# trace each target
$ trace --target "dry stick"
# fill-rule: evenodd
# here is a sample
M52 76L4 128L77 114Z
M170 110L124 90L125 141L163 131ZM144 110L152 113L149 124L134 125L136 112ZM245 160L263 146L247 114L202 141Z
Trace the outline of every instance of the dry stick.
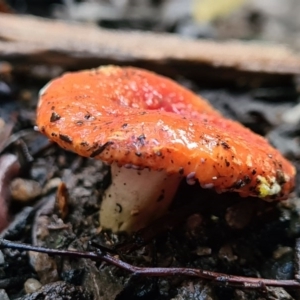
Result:
M235 286L247 288L261 288L267 286L291 288L295 288L300 289L300 283L295 280L278 280L246 277L229 275L216 272L190 268L158 268L137 267L129 264L119 259L99 250L96 252L87 252L51 249L49 248L32 246L27 244L12 242L4 239L0 239L0 249L7 248L45 253L49 255L56 255L90 259L94 261L104 261L132 273L136 275L145 276L161 277L168 276L173 276L177 275L195 277L208 280L211 280L217 283L229 286Z

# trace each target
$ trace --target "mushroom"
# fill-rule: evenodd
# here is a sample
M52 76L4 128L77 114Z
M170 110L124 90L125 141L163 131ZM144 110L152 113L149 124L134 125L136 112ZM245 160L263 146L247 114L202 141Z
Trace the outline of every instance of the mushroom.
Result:
M184 176L190 185L198 181L203 188L214 188L217 192L236 191L242 196L260 197L265 200L285 200L294 187L295 169L287 160L262 137L254 133L237 122L226 119L205 100L171 80L148 71L131 67L106 66L95 69L65 74L61 77L52 81L41 90L37 113L37 125L39 130L66 150L71 150L83 156L96 158L111 165L112 183L105 192L100 209L100 223L103 228L108 228L115 232L122 231L135 232L166 213L179 184Z

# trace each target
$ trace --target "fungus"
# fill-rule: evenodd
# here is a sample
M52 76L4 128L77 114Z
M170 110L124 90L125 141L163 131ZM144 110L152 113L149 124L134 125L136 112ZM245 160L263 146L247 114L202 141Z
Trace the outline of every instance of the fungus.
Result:
M167 211L181 179L185 177L189 184L194 184L197 180L203 188L214 188L217 192L236 191L242 196L253 196L268 200L279 200L286 199L294 186L295 169L287 160L262 137L257 135L237 122L226 119L203 99L169 79L145 70L129 67L106 66L95 69L66 74L54 80L41 90L37 113L37 125L40 131L65 149L73 151L83 156L99 159L111 165L112 183L105 192L100 211L100 223L104 228L108 228L115 232L120 231L134 232L163 215Z

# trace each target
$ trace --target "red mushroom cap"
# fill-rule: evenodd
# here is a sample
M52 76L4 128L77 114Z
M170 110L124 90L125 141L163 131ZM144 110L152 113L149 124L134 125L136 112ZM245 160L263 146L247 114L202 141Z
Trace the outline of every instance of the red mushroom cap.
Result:
M62 147L87 157L94 157L109 163L116 162L120 165L133 165L143 168L147 167L156 170L164 169L168 173L180 173L190 179L198 179L202 187L215 188L218 192L237 191L243 196L256 196L267 199L286 199L294 186L295 168L275 149L263 138L236 122L224 118L204 100L171 80L148 71L129 67L123 68L110 66L91 70L65 74L49 83L41 92L37 113L37 123L39 130Z

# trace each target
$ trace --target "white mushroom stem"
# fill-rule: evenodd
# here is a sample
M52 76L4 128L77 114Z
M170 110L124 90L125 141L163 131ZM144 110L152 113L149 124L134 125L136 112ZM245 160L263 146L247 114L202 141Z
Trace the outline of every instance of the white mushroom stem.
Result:
M132 168L118 167L115 162L111 167L112 183L105 192L100 211L100 223L103 228L110 229L114 232L119 232L124 231L129 233L134 232L148 225L153 221L166 213L178 188L181 178L179 174L168 175L165 171L156 171L147 169L137 170Z

